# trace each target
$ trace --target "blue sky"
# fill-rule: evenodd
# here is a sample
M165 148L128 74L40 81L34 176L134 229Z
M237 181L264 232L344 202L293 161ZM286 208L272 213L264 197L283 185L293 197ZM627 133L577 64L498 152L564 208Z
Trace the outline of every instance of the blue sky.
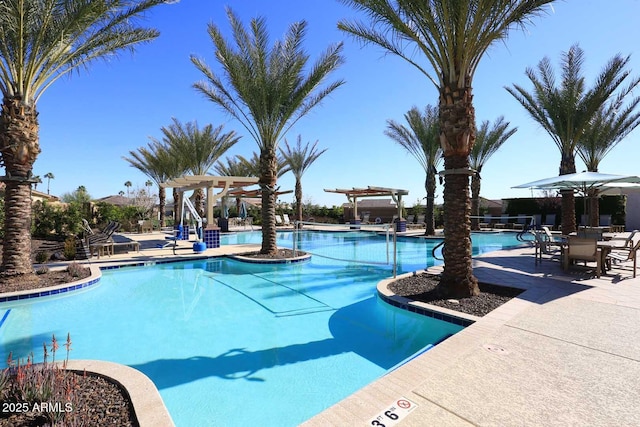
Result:
M191 53L202 57L217 71L207 25L211 21L230 34L224 6L228 4L245 23L255 16L265 16L272 39L281 38L290 23L303 19L309 22L305 48L313 60L332 43L344 41L345 64L330 77L347 81L285 136L291 145L301 134L303 142L319 140L318 147L328 149L302 178L305 200L329 206L347 202L343 195L325 193L323 189L377 186L408 189L405 205L412 206L425 195L424 173L418 162L384 134L387 119L404 122L403 115L413 106L437 105L436 88L412 66L374 46L364 46L338 30L336 24L342 18L358 17L351 9L334 0L298 1L231 0L226 2L203 0L186 0L159 7L147 15L144 24L157 28L162 34L152 43L140 46L134 54L124 53L109 63L98 62L89 69L57 81L43 96L38 104L41 152L35 164L33 173L42 176L51 171L55 177L50 183L51 194L62 195L84 185L94 199L126 191L125 182L130 180L135 188L143 188L147 178L121 158L148 143L150 137L161 138L160 128L170 124L173 116L184 123L196 120L201 127L208 123L224 126L225 131L235 130L243 137L226 155L251 155L258 145L241 126L191 87L202 78L189 59ZM474 99L477 123L502 116L519 130L486 164L483 170L481 195L488 198L529 197L531 191L510 188L519 184L557 175L560 161L559 149L503 87L518 84L531 89L524 69L535 66L546 55L558 71L561 53L577 42L586 53L585 69L589 86L607 61L616 54L631 55L630 67L635 75L640 74L639 30L636 17L640 15L640 0L569 0L556 3L546 16L538 17L525 33L515 29L504 43L495 44L482 61L474 79ZM600 172L640 175L638 129L618 145L600 164ZM288 173L279 182L282 190L294 189L294 177ZM280 196L283 202L293 201L293 194ZM580 159L576 159L578 171L585 169ZM438 202L442 202L441 186L437 187ZM37 189L47 191L47 179Z

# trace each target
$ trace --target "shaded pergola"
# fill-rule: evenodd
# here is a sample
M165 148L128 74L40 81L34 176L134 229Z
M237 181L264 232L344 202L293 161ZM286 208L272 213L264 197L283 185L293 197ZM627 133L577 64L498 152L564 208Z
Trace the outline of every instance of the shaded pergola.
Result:
M402 197L409 194L407 190L383 187L369 186L366 188L338 189L324 189L325 192L344 194L354 207L354 221L358 221L357 202L357 198L372 197L391 197L394 202L396 203L398 211L398 220L402 222L402 204L401 206Z
M259 178L255 177L221 176L199 175L193 175L191 176L185 176L177 178L161 183L160 186L166 188L175 188L180 192L182 198L184 192L202 188L206 190L207 209L206 213L207 229L214 224L213 219L213 209L218 199L227 195L232 191L240 191L245 187L258 184ZM220 192L214 193L214 189L220 189Z

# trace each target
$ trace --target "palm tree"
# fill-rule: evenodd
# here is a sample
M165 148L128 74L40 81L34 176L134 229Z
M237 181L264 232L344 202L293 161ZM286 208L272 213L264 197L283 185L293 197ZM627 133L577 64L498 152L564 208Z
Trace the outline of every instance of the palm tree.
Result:
M130 196L130 187L132 186L132 182L130 181L126 181L124 184L124 185L127 189L126 193L128 199Z
M46 90L60 78L87 67L97 59L111 57L125 49L131 50L140 43L151 41L159 35L158 31L137 26L135 19L153 6L160 4L165 0L116 1L104 0L43 0L39 1L0 1L0 87L3 97L0 112L0 163L6 169L4 240L2 262L2 275L34 274L31 259L31 206L30 189L33 165L40 151L37 102Z
M239 161L247 171L247 176L259 177L261 172L261 163L260 156L257 152L253 152L251 158L246 158L243 156L237 155L238 162ZM281 155L277 155L276 160L276 175L278 179L282 177L285 174L290 171L290 167L287 162L285 158Z
M183 124L173 117L173 123L162 130L169 143L170 150L175 159L179 161L183 170L190 172L194 175L206 175L218 159L230 148L237 143L240 138L234 130L227 133L222 133L223 127L222 125L215 128L210 124L205 125L201 130L198 126L198 122L194 121ZM200 217L204 216L204 190L200 188L195 191L195 207Z
M427 202L426 206L425 221L426 226L425 235L435 235L434 207L437 169L442 159L442 150L440 146L437 108L427 105L423 114L415 106L404 115L408 128L392 120L388 120L385 135L392 139L412 155L421 165L426 175L425 182L426 198Z
M540 14L546 4L554 0L404 0L342 0L342 2L364 12L371 20L370 24L340 21L338 27L365 43L377 45L409 62L428 78L439 92L439 117L440 139L444 160L444 213L445 243L443 253L445 263L438 290L444 297L463 297L479 294L479 289L471 264L469 177L472 172L469 167L469 154L475 142L475 112L473 104L472 85L476 69L487 50L496 42L506 38L510 29L515 26L524 27L532 17ZM426 59L427 65L421 63L420 59ZM426 66L433 68L432 74Z
M50 194L50 180L55 178L55 177L52 172L48 172L48 173L44 175L44 179L45 177L47 180L47 194Z
M309 56L302 48L307 26L305 21L291 24L282 41L276 41L270 48L265 18L252 19L249 33L231 10L227 7L227 13L231 26L236 47L229 44L216 24L209 24L208 31L215 48L215 56L222 69L220 74L215 73L202 59L192 56L192 63L206 76L206 81L194 84L196 89L241 123L257 143L260 151L260 171L259 182L262 192L262 243L260 254L275 254L277 250L276 241L275 210L277 185L277 147L280 140L297 121L322 102L324 98L344 83L340 80L322 86L329 74L338 68L343 62L341 43L329 47L314 64L308 65Z
M476 142L470 154L470 167L477 172L471 177L471 214L477 217L480 215L480 206L479 201L480 197L481 181L480 175L484 165L488 160L518 129L514 128L509 129L509 122L505 122L502 115L495 120L490 130L490 121L483 121L480 128L477 133ZM472 229L479 230L479 224L476 217L472 222Z
M317 151L318 140L310 146L308 142L303 148L302 145L301 135L298 135L296 147L291 148L285 138L285 149L280 148L281 155L285 160L288 166L294 175L296 180L295 187L296 209L298 221L302 221L303 217L302 201L303 197L301 180L303 175L308 169L327 149Z
M640 97L635 97L628 104L624 105L624 100L618 98L599 109L594 118L588 125L577 145L577 153L586 165L588 171L598 172L599 164L610 151L632 131L640 124L640 112L636 110L640 102ZM590 226L599 226L599 206L597 193L592 192L586 195L589 201Z
M616 99L624 99L640 81L636 78L626 87L621 87L631 72L625 69L630 59L617 55L612 58L596 78L593 88L587 90L583 73L584 52L578 45L574 45L562 55L562 69L560 85L556 83L555 72L548 58L544 58L538 63L537 72L529 67L525 72L533 85L533 92L527 92L523 87L514 84L512 88L506 88L522 105L530 115L549 135L560 150L561 157L559 175L576 173L575 156L577 146L590 124L595 118L598 112L617 91ZM562 230L566 235L576 230L575 201L573 190L562 191Z
M159 184L168 180L176 178L181 175L183 171L177 168L177 163L168 148L168 143L163 143L150 137L151 141L146 147L141 147L134 151L129 152L129 157L123 157L131 166L137 169L151 179L146 183L155 182L158 186L159 207L160 215L160 226L164 228L166 221L165 215L166 199L166 189Z

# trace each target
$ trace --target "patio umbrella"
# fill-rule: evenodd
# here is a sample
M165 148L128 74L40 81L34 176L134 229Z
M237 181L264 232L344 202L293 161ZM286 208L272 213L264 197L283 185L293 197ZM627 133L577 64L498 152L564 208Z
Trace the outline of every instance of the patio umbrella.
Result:
M225 199L225 201L223 203L223 218L228 219L229 217L229 209Z
M247 216L247 212L245 202L243 201L240 206L239 217L244 220Z
M512 187L513 188L524 188L554 190L572 190L582 194L584 197L597 197L603 194L612 194L616 188L621 188L636 185L640 185L640 177L632 175L623 175L607 174L596 172L579 172L581 173L566 174L527 183Z
M601 190L614 187L618 184L636 184L640 183L640 177L631 175L621 175L607 174L595 172L579 172L581 173L566 174L527 183L512 187L513 188L527 188L557 190L574 190L584 195L591 194L598 194Z

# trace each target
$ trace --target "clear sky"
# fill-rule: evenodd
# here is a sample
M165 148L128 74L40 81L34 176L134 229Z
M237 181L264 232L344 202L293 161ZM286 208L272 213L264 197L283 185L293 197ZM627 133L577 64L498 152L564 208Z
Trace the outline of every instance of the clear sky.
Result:
M301 134L303 142L319 140L318 147L328 149L302 178L305 199L321 205L339 205L347 201L343 195L325 193L323 189L375 186L399 188L410 191L404 203L409 207L425 196L424 173L418 162L384 134L387 119L404 122L403 115L413 106L437 105L437 91L430 81L405 61L385 54L379 47L362 45L337 29L339 19L361 17L336 0L231 0L224 2L205 0L184 0L157 8L146 16L144 24L157 28L162 34L152 43L140 46L134 54L125 53L108 63L98 62L89 69L57 81L43 96L38 104L41 152L35 164L33 174L43 176L50 171L56 177L50 181L50 194L61 195L84 185L94 199L126 192L125 181L131 181L134 188L143 188L147 178L121 158L147 144L150 136L161 139L161 127L169 125L173 116L184 123L196 120L201 127L207 124L224 125L224 131L236 130L243 137L225 156L250 155L258 145L241 126L191 87L204 76L190 62L191 53L200 56L218 71L206 25L213 22L230 34L224 6L228 4L245 23L255 16L265 16L271 37L280 39L291 22L302 20L309 22L305 46L313 62L330 44L343 41L346 63L329 78L347 81L285 136L291 145ZM616 54L631 55L632 75L640 75L640 31L637 19L640 14L640 0L570 0L557 2L525 32L514 30L506 41L493 46L481 63L473 81L477 124L502 116L519 130L483 167L481 196L493 199L531 196L531 191L510 187L559 174L560 152L549 137L503 87L518 84L530 90L531 86L524 69L535 66L546 55L559 72L560 55L577 42L586 53L585 68L589 87L608 60ZM600 172L640 175L640 130L636 130L616 147L600 165ZM293 190L295 181L290 172L278 181L282 190ZM280 200L291 203L293 195L282 195ZM442 186L437 187L438 202L442 202ZM47 179L37 189L46 192ZM577 171L585 169L578 157Z

